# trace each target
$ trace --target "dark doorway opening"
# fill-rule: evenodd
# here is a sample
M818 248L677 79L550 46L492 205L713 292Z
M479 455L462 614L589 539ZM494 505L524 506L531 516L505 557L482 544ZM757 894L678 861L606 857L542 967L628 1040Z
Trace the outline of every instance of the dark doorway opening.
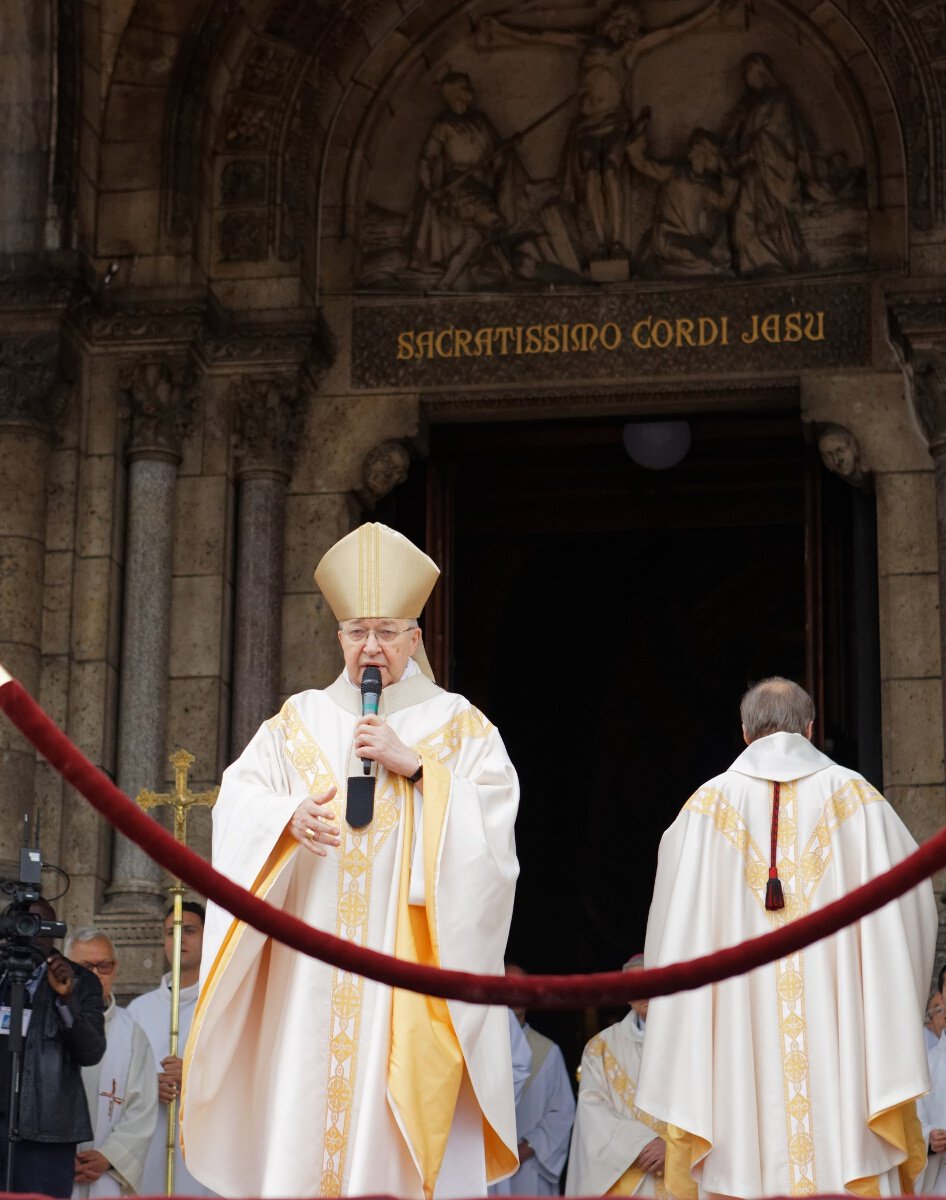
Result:
M829 630L850 640L852 597L839 585L852 544L852 505L825 476L796 412L690 417L691 447L680 464L658 472L634 464L623 447L623 419L441 426L433 431L430 460L380 506L377 517L399 527L448 565L438 607L426 617L449 687L468 696L499 727L521 778L522 794L517 833L521 872L508 956L529 971L573 973L615 969L642 946L660 837L696 786L727 767L742 749L737 706L747 683L775 673L805 681L823 674L823 555L829 555ZM852 766L858 766L851 654L831 653L830 714ZM586 1013L536 1014L535 1025L558 1041L573 1066L587 1037L623 1014L589 1009Z

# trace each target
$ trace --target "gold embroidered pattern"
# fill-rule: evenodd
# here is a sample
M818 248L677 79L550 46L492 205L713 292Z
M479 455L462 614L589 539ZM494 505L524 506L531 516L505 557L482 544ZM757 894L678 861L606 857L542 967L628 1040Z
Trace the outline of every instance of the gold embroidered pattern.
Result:
M456 756L464 740L485 737L494 727L480 711L471 706L456 716L439 729L415 744L414 749L423 756L431 757L442 764L446 764Z
M692 811L712 817L717 828L746 858L745 878L773 929L809 912L832 855L833 836L844 822L864 805L883 798L864 780L851 780L828 799L803 851L799 851L796 784L782 783L778 838L778 869L786 907L769 913L764 907L769 862L749 836L743 820L720 793L711 789L700 789L685 806ZM804 959L801 951L775 962L778 1021L792 1195L811 1195L817 1191L805 997Z
M335 968L332 976L327 1097L320 1196L337 1197L342 1194L357 1077L359 1036L365 984L364 978ZM373 819L368 827L355 831L339 818L341 800L336 796L329 806L341 831L338 865L336 936L365 946L367 942L373 860L396 827L409 789L401 776L380 772ZM289 701L269 725L284 729L288 755L311 791L324 790L336 782L320 750ZM485 736L492 726L476 709L466 710L418 744L417 748L444 765L456 756L464 739Z
M633 1117L650 1129L658 1136L666 1139L666 1123L653 1117L636 1106L636 1081L632 1079L623 1068L601 1035L597 1035L586 1047L585 1054L594 1057L600 1057L606 1078L613 1091ZM654 1175L653 1179L657 1200L673 1200L662 1175Z

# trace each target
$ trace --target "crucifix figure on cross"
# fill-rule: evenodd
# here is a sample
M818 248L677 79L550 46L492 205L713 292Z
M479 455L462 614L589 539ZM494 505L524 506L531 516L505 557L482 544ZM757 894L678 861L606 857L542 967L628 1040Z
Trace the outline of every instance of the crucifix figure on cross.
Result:
M169 760L175 770L175 791L161 794L142 788L135 800L143 810L159 807L171 807L174 812L174 837L182 845L187 845L187 814L193 806L214 806L220 787L201 792L192 792L188 785L188 773L196 758L182 747L170 755ZM178 877L168 889L173 899L173 945L171 959L171 1015L169 1055L177 1057L179 1048L181 955L184 886ZM176 1097L168 1102L167 1141L166 1194L173 1195L176 1139L177 1109Z

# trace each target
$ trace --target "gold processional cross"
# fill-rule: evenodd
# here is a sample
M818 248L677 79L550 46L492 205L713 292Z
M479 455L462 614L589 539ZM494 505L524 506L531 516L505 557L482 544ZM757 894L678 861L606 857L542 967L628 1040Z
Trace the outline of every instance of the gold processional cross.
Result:
M174 837L179 844L186 846L187 811L196 805L213 806L219 792L219 786L204 792L194 793L188 788L188 772L196 757L183 749L178 749L168 759L175 769L175 791L170 793L158 793L144 789L137 794L136 801L143 810L159 807L171 807L174 811ZM173 898L173 945L171 963L171 1014L169 1055L177 1057L179 1048L180 983L181 967L181 933L183 921L183 897L186 890L178 877L168 889ZM168 1105L167 1133L166 1194L173 1195L176 1140L177 1099L173 1096Z

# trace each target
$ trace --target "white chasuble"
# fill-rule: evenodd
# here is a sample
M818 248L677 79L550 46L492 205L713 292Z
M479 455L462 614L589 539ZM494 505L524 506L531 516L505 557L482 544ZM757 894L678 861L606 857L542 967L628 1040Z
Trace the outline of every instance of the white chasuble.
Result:
M286 949L210 905L205 930L201 996L185 1058L182 1135L188 1167L206 1184L225 1196L338 1196L388 1192L403 1197L483 1194L488 1179L505 1177L517 1167L513 1089L507 1010L434 1000L386 987ZM346 779L362 766L352 755L353 729L360 712L360 692L341 677L330 689L296 694L259 731L238 761L226 771L214 813L213 857L216 868L284 911L348 941L414 961L472 972L501 975L518 869L513 839L519 785L496 728L462 697L445 692L418 673L383 690L379 713L424 762L423 795L400 776L378 769L373 820L364 830L351 829L344 820ZM302 798L338 788L330 806L341 831L341 845L322 859L301 849L286 827Z
M929 881L899 899L829 938L743 976L651 1002L637 1099L642 1107L668 1123L667 1183L680 1195L709 1192L738 1197L852 1192L864 1196L910 1191L925 1161L915 1102L930 1086L921 1028L935 942L936 910ZM830 903L889 869L915 850L915 842L889 803L858 774L833 763L799 734L779 733L754 741L729 769L694 793L662 840L645 947L646 966L655 967L704 955L757 936ZM770 913L764 906L769 868L773 781L781 783L776 858L786 907Z
M79 1150L96 1149L109 1161L110 1169L95 1182L76 1184L72 1196L81 1200L91 1197L112 1197L140 1192L145 1163L158 1115L157 1067L147 1036L125 1009L119 1008L111 997L105 1013L106 1050L99 1063L82 1068L82 1078L94 1130L94 1140L79 1146Z
M581 1196L615 1194L667 1198L669 1194L662 1177L632 1166L644 1147L656 1137L665 1137L665 1126L638 1107L637 1093L644 1029L632 1010L622 1021L605 1029L588 1043L582 1055L578 1099L569 1157L565 1194Z

